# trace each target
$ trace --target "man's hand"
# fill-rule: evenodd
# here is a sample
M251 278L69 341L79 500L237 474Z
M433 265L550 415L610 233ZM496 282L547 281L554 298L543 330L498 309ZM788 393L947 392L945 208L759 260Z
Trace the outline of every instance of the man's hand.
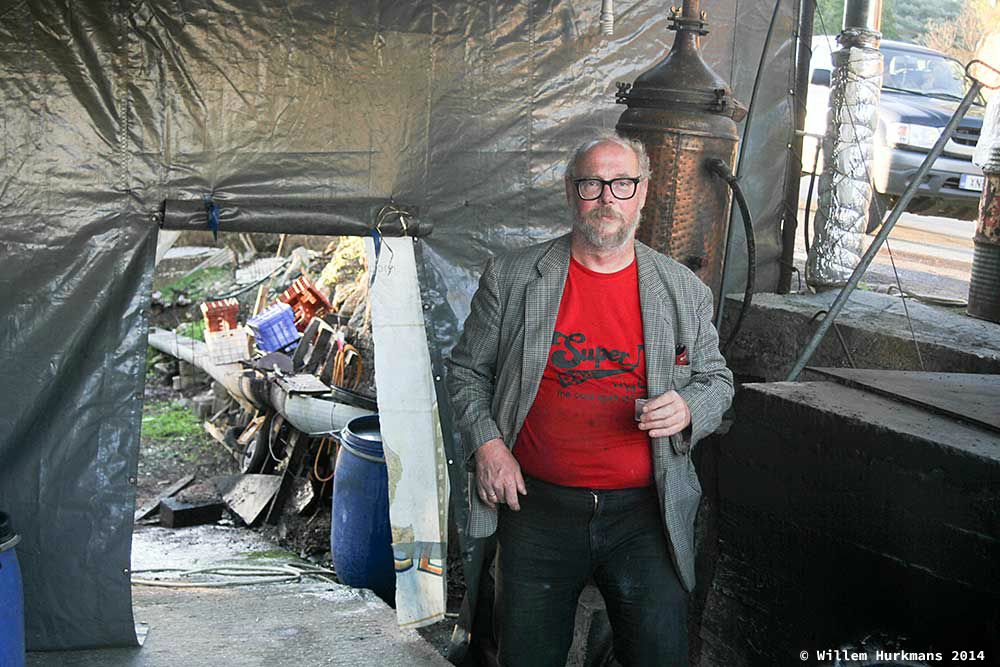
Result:
M691 413L684 399L675 391L671 390L649 400L643 408L639 423L639 428L648 431L651 437L660 437L671 436L681 432L691 423Z
M519 511L518 493L526 496L527 492L519 464L501 439L496 438L486 442L475 451L477 492L481 500L492 509L496 509L496 503L506 503L512 510Z

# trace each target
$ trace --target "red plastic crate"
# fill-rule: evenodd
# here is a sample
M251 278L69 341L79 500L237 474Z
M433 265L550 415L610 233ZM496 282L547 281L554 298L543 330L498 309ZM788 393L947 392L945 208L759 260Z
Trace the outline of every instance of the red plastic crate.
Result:
M295 326L300 331L304 331L310 321L315 317L320 317L332 310L332 305L324 294L304 275L293 282L291 286L279 296L280 301L292 307L295 317Z
M222 300L206 302L201 305L201 309L207 332L219 332L233 330L237 328L237 322L239 311L239 302L234 298Z

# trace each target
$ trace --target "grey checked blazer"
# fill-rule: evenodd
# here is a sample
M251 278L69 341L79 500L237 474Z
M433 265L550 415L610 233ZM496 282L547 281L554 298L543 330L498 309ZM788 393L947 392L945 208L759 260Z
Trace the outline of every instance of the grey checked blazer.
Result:
M545 368L570 261L570 235L493 258L485 268L460 339L447 362L449 391L470 474L474 475L473 454L481 444L498 437L512 448L535 397ZM718 348L718 337L711 320L713 308L711 292L688 268L636 241L635 246L645 348L648 395L652 397L675 388L691 408L692 422L689 437L652 438L654 474L673 559L686 590L694 589L694 522L702 491L689 455L692 446L717 427L733 396L732 376ZM468 530L471 537L487 537L496 530L497 515L479 500L470 476L469 494L470 516ZM686 345L691 365L675 366L675 345Z

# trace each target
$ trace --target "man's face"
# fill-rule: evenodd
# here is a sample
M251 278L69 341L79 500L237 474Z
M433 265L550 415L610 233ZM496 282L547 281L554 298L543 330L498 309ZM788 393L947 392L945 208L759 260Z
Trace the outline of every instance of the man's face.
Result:
M642 179L637 186L634 196L628 199L617 199L609 186L605 186L597 200L582 200L573 181L588 178L606 180L618 178L635 178L641 175L637 158L631 149L614 143L601 143L587 151L577 162L571 178L566 184L567 199L574 216L574 231L580 239L595 250L616 250L631 242L639 222L641 210L645 202L648 182Z

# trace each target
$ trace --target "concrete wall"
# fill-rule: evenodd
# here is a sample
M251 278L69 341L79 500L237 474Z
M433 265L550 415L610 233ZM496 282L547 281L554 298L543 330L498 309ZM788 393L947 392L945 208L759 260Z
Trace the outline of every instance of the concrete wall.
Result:
M757 665L816 664L815 650L839 648L880 630L888 637L909 637L908 650L976 649L995 659L1000 653L997 629L1000 625L1000 436L861 391L829 383L745 385L735 402L736 420L728 435L703 443L696 459L707 499L699 517L700 555L693 630L700 665ZM799 652L810 651L809 662L799 662Z

